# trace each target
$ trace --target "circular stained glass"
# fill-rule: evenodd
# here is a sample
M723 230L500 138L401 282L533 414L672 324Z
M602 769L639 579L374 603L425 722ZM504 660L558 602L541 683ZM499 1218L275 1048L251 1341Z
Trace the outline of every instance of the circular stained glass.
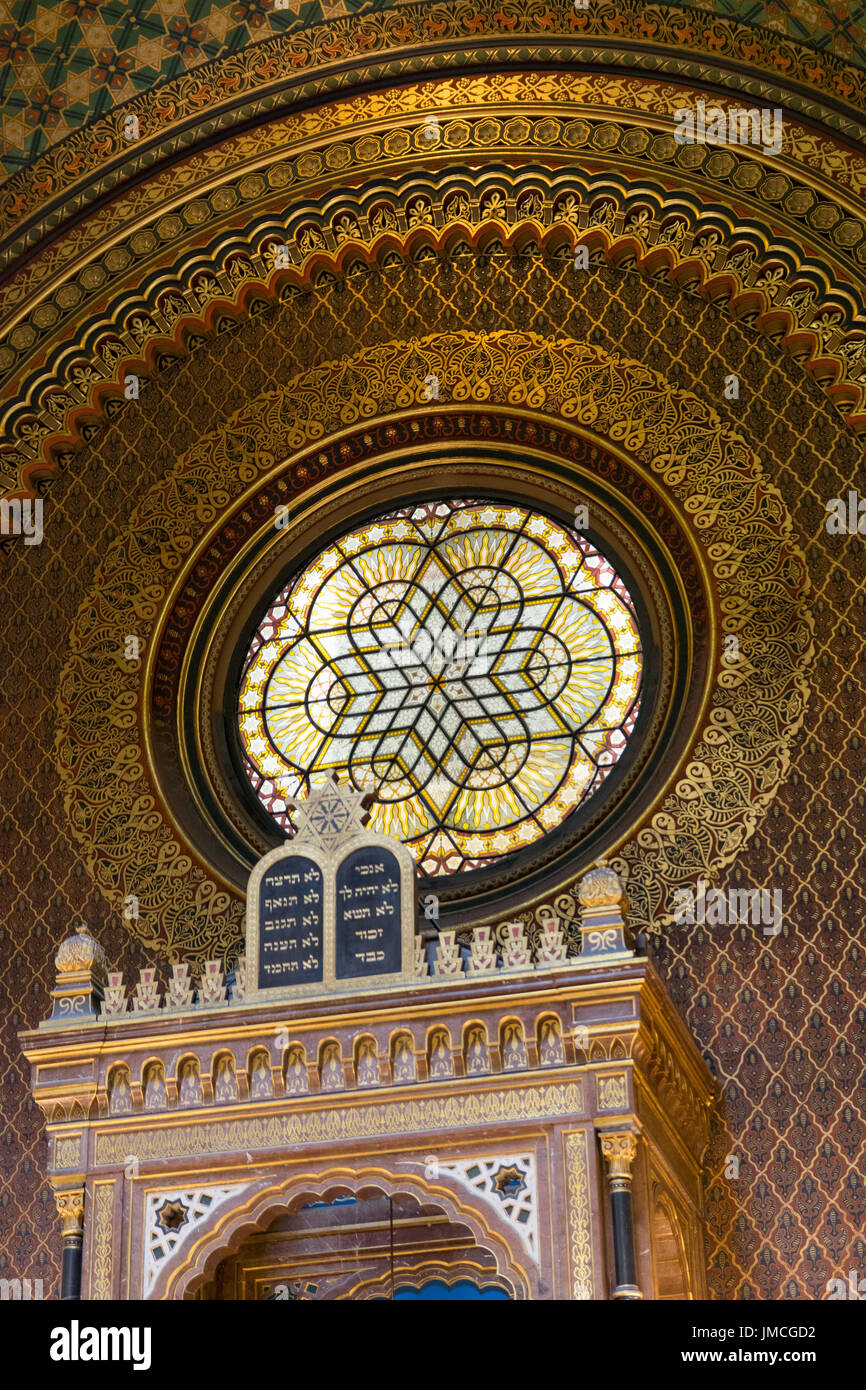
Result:
M241 680L238 721L247 775L261 803L287 831L292 827L285 800L330 777L376 793L370 828L406 841L425 873L432 875L482 868L541 839L596 793L625 750L638 715L643 658L634 606L621 577L583 535L547 517L514 504L480 500L443 500L392 511L356 528L322 551L272 602L249 649Z

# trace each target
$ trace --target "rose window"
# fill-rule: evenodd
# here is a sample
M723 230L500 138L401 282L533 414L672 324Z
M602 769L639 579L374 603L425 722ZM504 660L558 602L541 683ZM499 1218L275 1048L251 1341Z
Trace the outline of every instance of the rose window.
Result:
M330 777L376 793L370 828L402 838L428 875L481 868L542 838L591 799L624 752L638 715L643 658L634 606L624 583L608 561L581 533L519 505L488 501L448 500L401 508L359 526L319 553L272 602L249 649L241 680L238 721L247 775L261 803L288 833L292 827L285 800Z

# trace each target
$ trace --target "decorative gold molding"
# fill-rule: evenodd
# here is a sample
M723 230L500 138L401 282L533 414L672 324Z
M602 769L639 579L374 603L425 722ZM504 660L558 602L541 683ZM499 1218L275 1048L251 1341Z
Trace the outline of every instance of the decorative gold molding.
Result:
M644 1020L634 1039L632 1053L637 1070L634 1076L634 1084L642 1083L646 1093L654 1097L673 1121L679 1134L683 1136L697 1162L702 1163L710 1136L710 1118L707 1105L694 1088L692 1080L685 1073L673 1039L650 1020Z
M80 1132L72 1135L56 1134L54 1140L54 1169L75 1169L79 1167L81 1162L81 1148L83 1134Z
M112 1254L114 1218L115 1180L97 1181L92 1188L93 1207L93 1229L90 1252L91 1265L90 1280L90 1298L96 1300L110 1300L112 1296Z
M589 1182L589 1156L587 1130L566 1133L563 1137L566 1182L568 1199L567 1220L573 1299L580 1301L592 1300L594 1291L592 1248L592 1221Z
M98 1130L95 1140L95 1165L101 1167L122 1165L132 1153L142 1162L269 1150L283 1150L294 1145L329 1142L336 1143L394 1134L452 1130L579 1114L584 1108L583 1082L573 1082L489 1090L479 1093L369 1103L361 1102L319 1110L303 1109L288 1113L179 1125L162 1124L156 1128L130 1128L118 1133Z

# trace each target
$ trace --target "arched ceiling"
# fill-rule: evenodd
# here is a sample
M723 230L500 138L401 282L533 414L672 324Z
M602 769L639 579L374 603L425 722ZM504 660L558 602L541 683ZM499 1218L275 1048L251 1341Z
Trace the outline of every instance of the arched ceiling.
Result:
M0 28L0 63L6 64L3 129L4 166L10 174L71 133L142 92L218 58L225 58L262 40L289 35L318 24L333 24L344 16L399 8L392 0L293 0L276 9L273 0L241 0L209 5L206 0L180 7L171 0L133 0L131 6L104 0L56 0L48 5L19 0L4 9L4 21ZM771 32L862 68L866 63L866 5L839 6L829 0L719 0L719 15ZM618 7L603 0L591 0L594 16L614 34ZM691 22L712 24L703 5L682 0L673 8L696 13ZM652 6L639 6L648 27L652 27ZM502 14L513 15L517 7L504 5Z
M111 402L122 403L127 373L151 377L166 354L185 353L226 314L237 317L302 283L345 273L355 261L386 259L393 234L418 233L435 254L462 236L481 244L487 235L601 248L612 262L633 261L643 275L665 274L779 340L815 376L857 433L866 425L866 162L862 157L861 74L838 57L740 21L760 17L754 5L731 17L610 0L576 12L568 0L465 3L413 4L318 21L313 6L301 13L304 26L212 59L133 95L117 86L118 106L48 149L0 185L0 234L7 254L0 347L0 485L6 493L27 492L71 461L70 451ZM786 109L782 151L676 144L675 112L701 95L726 107L757 104ZM126 138L127 118L135 117L136 139Z
M11 174L61 140L139 94L213 60L229 57L256 43L323 23L333 26L332 43L339 44L339 20L348 15L417 8L392 0L292 0L277 8L272 0L229 0L211 5L205 0L181 6L172 0L138 0L122 5L113 0L60 0L45 4L18 0L4 8L0 31L0 63L4 64L3 127L4 166ZM866 4L839 5L831 0L718 0L718 17L735 19L745 26L764 30L861 68L866 66ZM591 31L595 24L615 36L621 8L642 13L648 34L653 28L655 7L642 4L622 7L605 0L593 0L587 12L574 17ZM714 24L708 5L681 0L668 8L688 12L688 29ZM506 3L500 7L504 18L515 19L520 7ZM466 3L467 14L479 8ZM691 47L688 31L683 40Z

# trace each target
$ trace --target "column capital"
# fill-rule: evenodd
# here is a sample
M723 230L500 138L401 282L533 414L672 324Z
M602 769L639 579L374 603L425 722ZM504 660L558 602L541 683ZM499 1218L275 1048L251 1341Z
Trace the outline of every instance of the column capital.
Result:
M64 1238L79 1236L83 1233L84 1217L84 1187L71 1189L55 1190L54 1196Z
M631 1178L631 1166L637 1152L639 1135L630 1130L602 1131L599 1135L602 1153L608 1167L608 1174L610 1178Z
M632 1218L632 1165L638 1149L639 1134L633 1128L599 1131L601 1151L607 1166L607 1183L611 1212L615 1268L615 1287L612 1294L614 1300L632 1301L642 1299L642 1293L637 1283Z

